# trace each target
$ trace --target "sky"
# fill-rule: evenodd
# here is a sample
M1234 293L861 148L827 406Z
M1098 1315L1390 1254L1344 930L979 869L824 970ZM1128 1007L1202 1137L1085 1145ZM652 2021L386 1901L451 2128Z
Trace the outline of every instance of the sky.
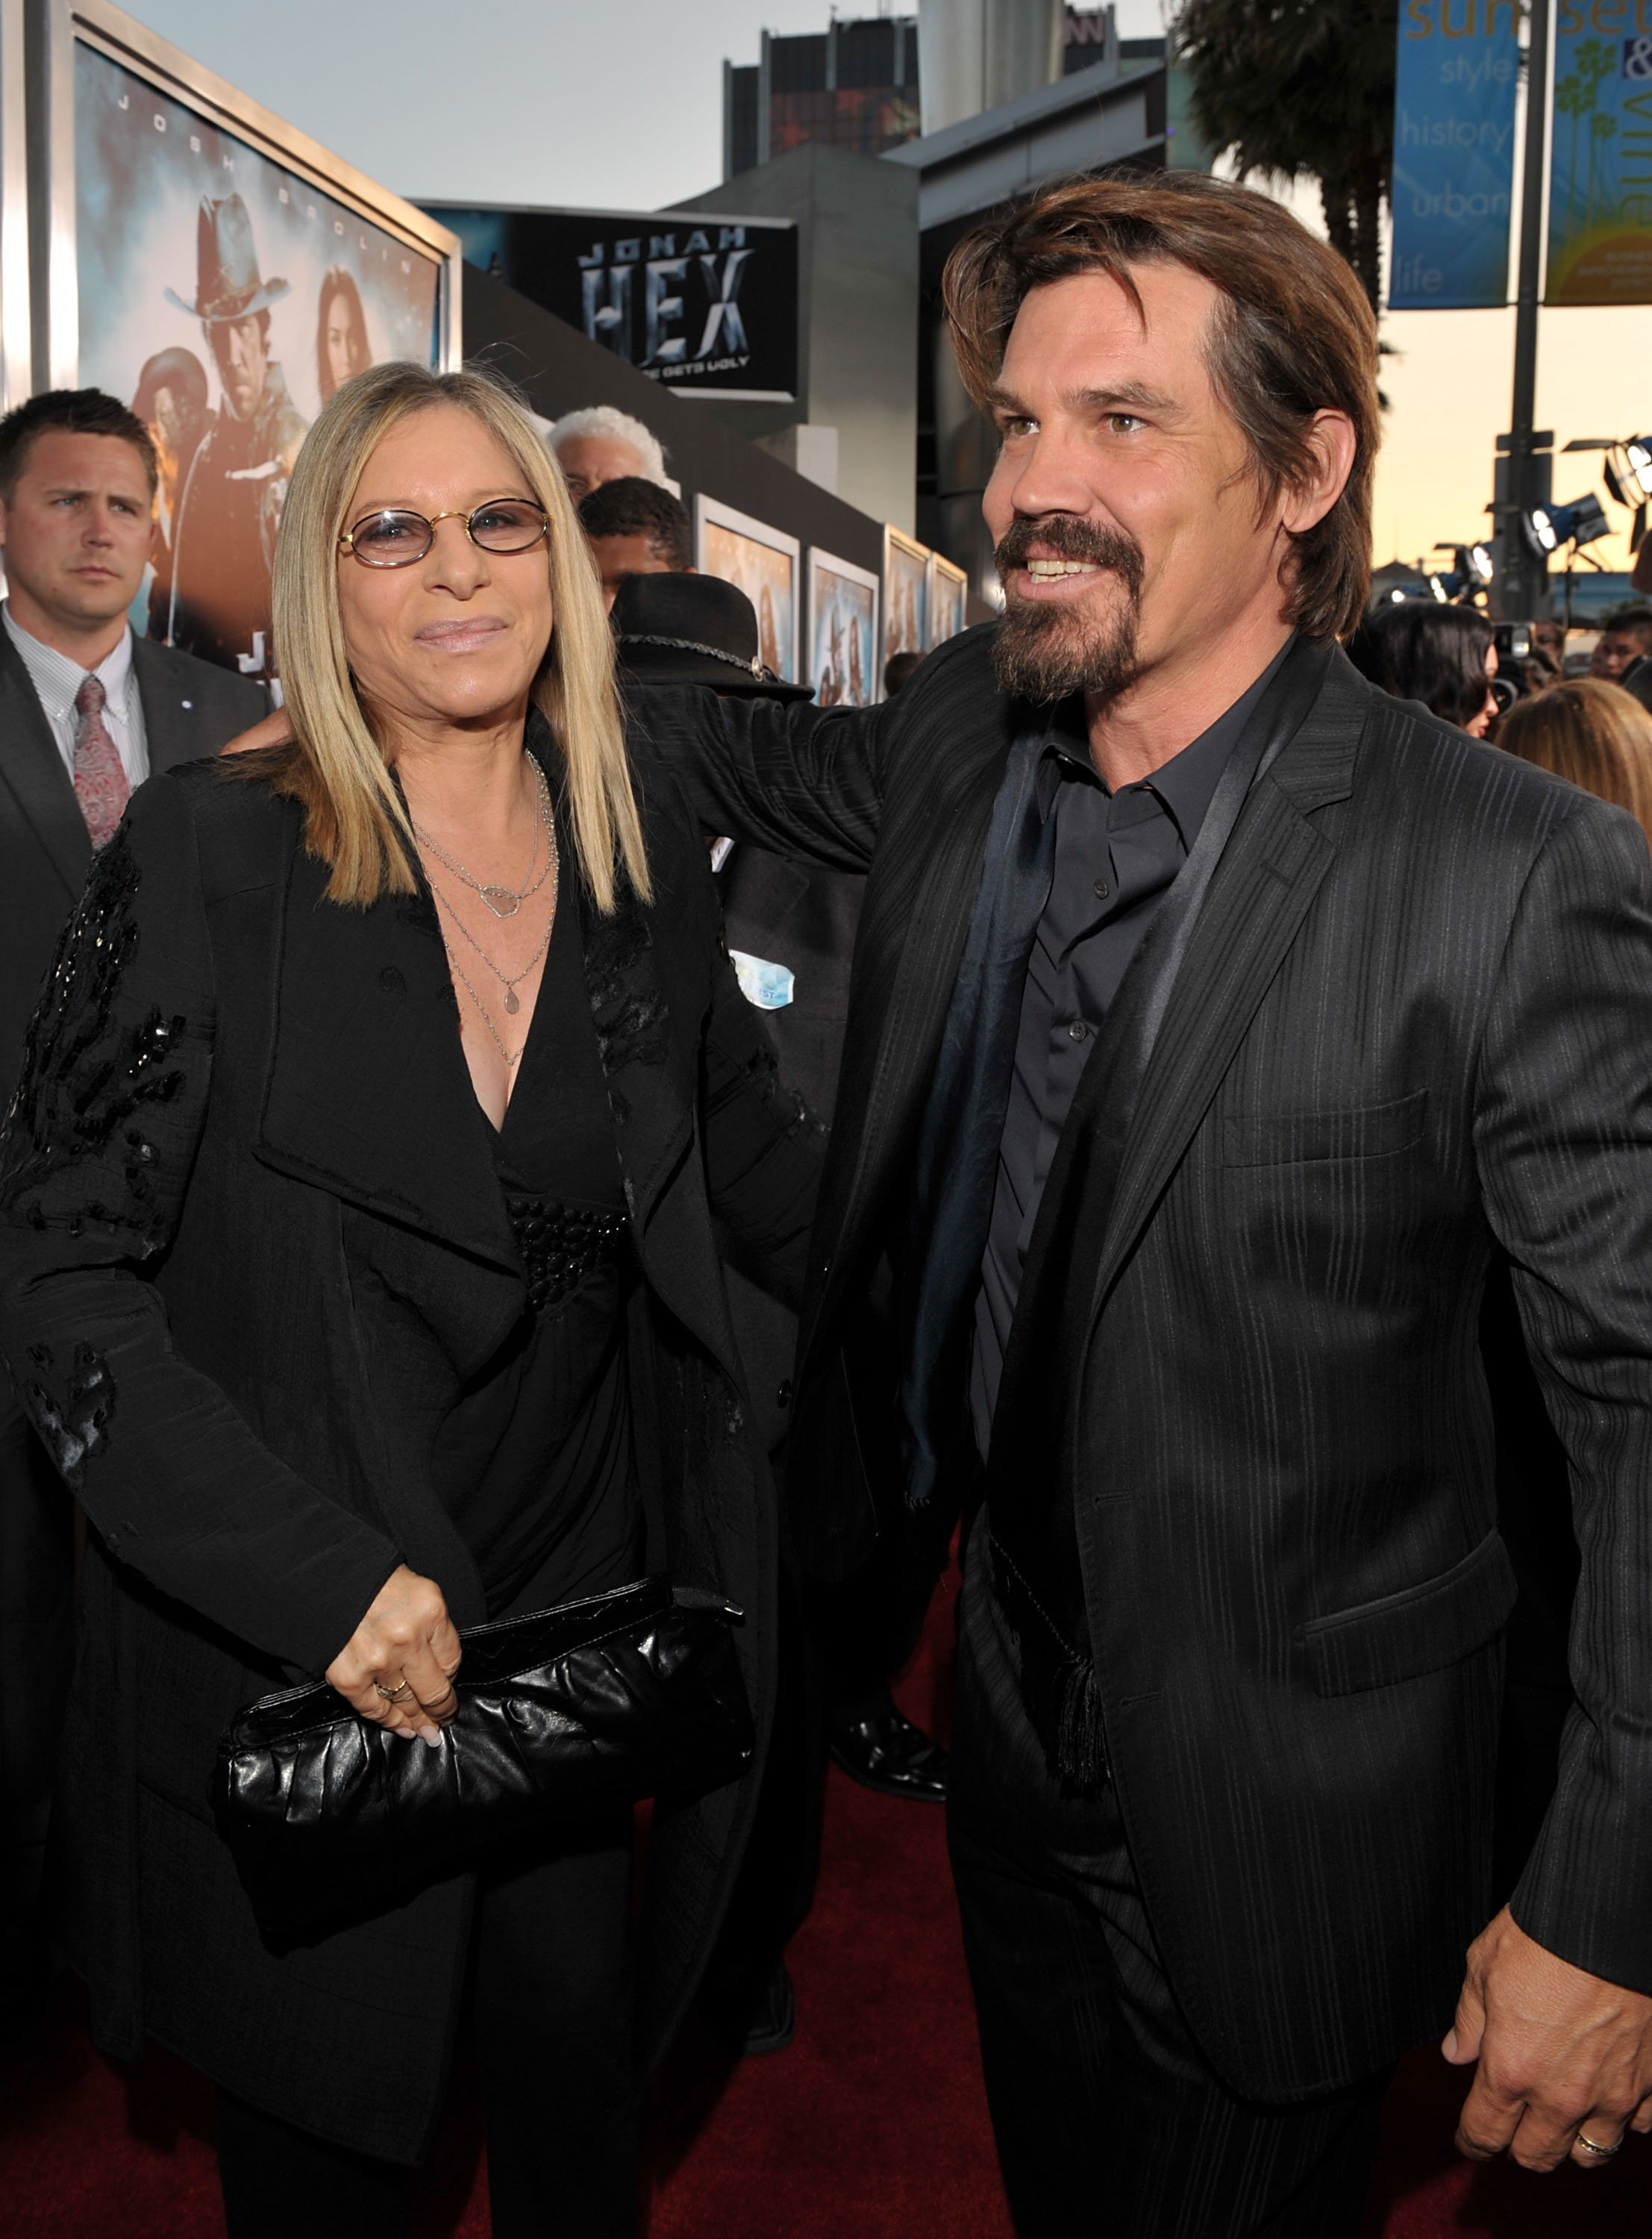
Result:
M656 209L720 179L722 61L755 62L762 29L791 33L824 29L830 0L137 0L136 17L369 175L409 198ZM1388 314L1383 384L1390 402L1375 502L1376 559L1416 559L1436 541L1469 542L1486 533L1495 435L1509 423L1513 311ZM1641 309L1563 309L1543 314L1538 372L1538 422L1565 441L1652 430L1652 305ZM1563 502L1596 485L1597 466L1586 458L1556 462L1556 495ZM1122 0L1118 20L1125 37L1160 31L1160 0ZM1591 548L1608 565L1628 567L1627 542L1620 534ZM1314 198L1303 195L1296 206L1314 223Z

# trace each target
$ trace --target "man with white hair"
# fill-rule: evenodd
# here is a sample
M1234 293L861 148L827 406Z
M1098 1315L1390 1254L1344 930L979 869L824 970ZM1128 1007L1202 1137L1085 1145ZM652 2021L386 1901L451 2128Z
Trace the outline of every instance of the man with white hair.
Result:
M559 462L575 506L597 488L622 478L637 477L670 489L673 486L667 476L663 449L658 439L641 422L613 406L600 405L572 410L551 424L545 439Z

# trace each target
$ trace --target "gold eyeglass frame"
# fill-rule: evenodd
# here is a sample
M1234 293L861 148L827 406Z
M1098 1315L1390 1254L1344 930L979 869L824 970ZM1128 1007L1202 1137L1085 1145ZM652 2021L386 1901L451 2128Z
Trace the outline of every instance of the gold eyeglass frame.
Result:
M434 549L436 526L448 518L462 519L469 541L491 556L517 556L548 540L549 519L535 501L502 498L485 501L473 509L451 508L429 518L409 508L381 508L361 517L338 536L337 546L363 565L381 570L418 564ZM422 550L401 559L375 561L366 559L355 545L355 531L388 515L422 520L429 532L429 541ZM478 541L472 525L477 515L494 507L509 504L527 506L540 516L539 533L522 546L506 548L490 548Z

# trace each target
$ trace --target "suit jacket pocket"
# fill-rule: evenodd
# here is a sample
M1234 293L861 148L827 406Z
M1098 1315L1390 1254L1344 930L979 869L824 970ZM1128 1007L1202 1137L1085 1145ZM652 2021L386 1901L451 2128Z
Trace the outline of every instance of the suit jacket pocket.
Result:
M1428 1096L1427 1088L1420 1088L1403 1098L1382 1105L1245 1117L1231 1116L1224 1122L1223 1163L1240 1166L1383 1157L1410 1148L1422 1136Z
M1299 1630L1317 1694L1331 1697L1392 1684L1453 1664L1483 1645L1500 1631L1514 1605L1517 1585L1503 1541L1495 1530L1453 1567L1414 1586L1308 1622Z

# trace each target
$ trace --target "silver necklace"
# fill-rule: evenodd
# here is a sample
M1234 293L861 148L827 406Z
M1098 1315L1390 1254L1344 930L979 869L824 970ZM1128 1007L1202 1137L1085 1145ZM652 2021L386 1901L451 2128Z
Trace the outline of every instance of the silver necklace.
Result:
M527 879L518 890L497 882L484 882L474 876L415 821L409 819L417 840L481 898L497 920L509 920L518 913L524 900L538 892L555 865L554 825L548 788L542 769L535 759L532 763L539 794L540 822L535 827ZM539 854L540 823L552 843L547 861L536 880L532 876Z
M514 1069L523 1052L520 1049L514 1053L508 1049L479 994L461 966L449 952L450 968L456 973L505 1062L508 1069Z
M514 975L507 974L465 925L444 894L433 880L430 883L432 894L461 935L504 987L503 1008L508 1015L516 1015L521 1007L515 987L537 967L547 953L555 920L560 876L554 881L545 933L536 950L527 962ZM552 872L559 869L554 829L550 832Z

